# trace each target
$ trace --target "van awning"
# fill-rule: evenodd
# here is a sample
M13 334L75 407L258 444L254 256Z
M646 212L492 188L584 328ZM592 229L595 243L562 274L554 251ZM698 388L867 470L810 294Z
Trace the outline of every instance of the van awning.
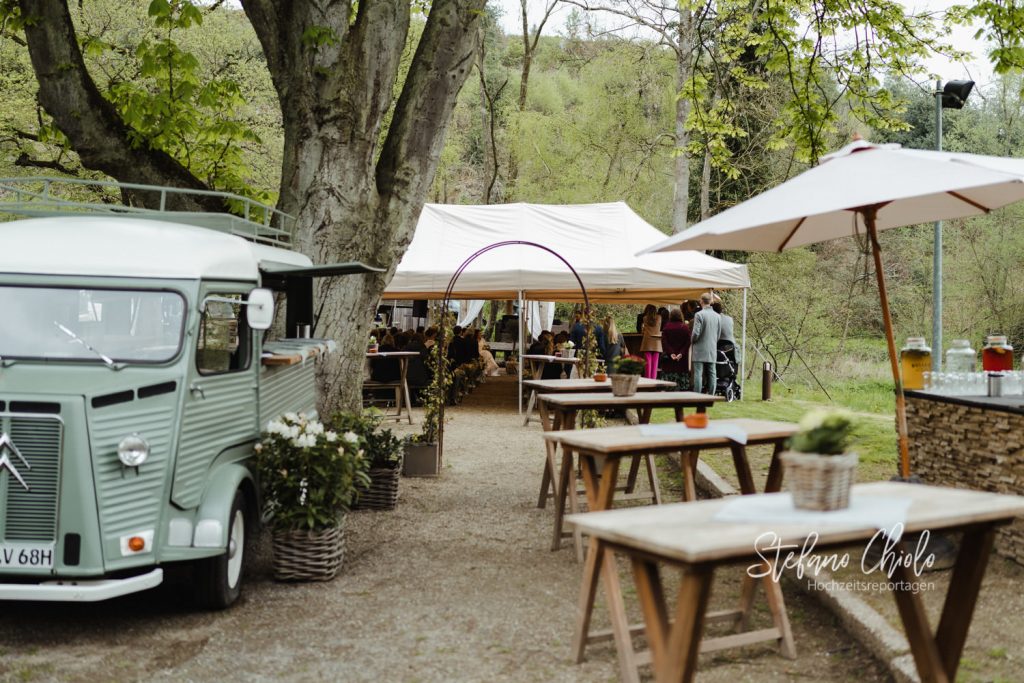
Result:
M372 273L384 272L384 268L370 266L358 261L321 265L299 266L295 264L276 261L262 260L259 263L259 270L266 274L280 276L323 277L349 274Z

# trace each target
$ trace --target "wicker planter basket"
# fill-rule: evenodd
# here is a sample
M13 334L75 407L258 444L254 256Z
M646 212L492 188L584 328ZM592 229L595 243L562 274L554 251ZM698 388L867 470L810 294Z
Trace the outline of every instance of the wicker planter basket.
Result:
M618 396L633 396L637 391L640 375L626 374L609 374L613 395Z
M335 577L342 563L344 555L344 517L341 517L337 526L320 530L275 530L272 537L274 578L279 581L329 581Z
M402 466L400 462L393 468L375 468L369 470L370 484L369 488L360 492L352 509L390 510L395 508L397 501L400 476Z
M843 509L849 507L849 497L850 489L855 480L858 461L857 453L849 453L842 455L828 456L810 453L788 451L781 454L787 487L792 494L795 508L822 511Z

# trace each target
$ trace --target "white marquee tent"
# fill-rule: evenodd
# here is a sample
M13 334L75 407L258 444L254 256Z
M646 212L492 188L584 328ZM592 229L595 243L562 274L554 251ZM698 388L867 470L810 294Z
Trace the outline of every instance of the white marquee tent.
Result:
M453 274L468 257L488 246L505 241L525 241L542 245L562 256L579 274L591 302L678 305L682 300L695 298L710 289L748 289L749 279L746 266L717 259L697 251L636 256L637 252L664 241L666 235L642 219L624 202L570 205L507 204L499 205L424 205L414 236L382 298L387 299L442 299ZM474 260L459 278L452 293L452 299L490 299L583 302L578 281L562 261L541 248L525 245L512 245L495 248Z
M641 250L665 240L665 234L642 219L623 202L599 204L561 205L514 204L473 206L425 204L414 237L385 293L384 299L440 299L459 264L481 248L503 241L518 240L538 243L558 253L578 271L592 302L676 304L711 288L730 289L750 287L746 266L717 259L696 251L635 256ZM457 299L523 299L538 301L583 301L579 286L571 272L555 256L534 247L517 245L498 248L477 258L460 277L452 296Z

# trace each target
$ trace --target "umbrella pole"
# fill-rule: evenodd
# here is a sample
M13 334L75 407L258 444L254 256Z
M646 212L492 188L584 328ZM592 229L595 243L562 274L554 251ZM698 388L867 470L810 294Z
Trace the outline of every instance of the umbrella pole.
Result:
M891 316L888 301L875 220L877 208L869 207L863 213L871 243L880 297L887 344L896 395L896 415L901 476L905 479L910 476L909 446L905 403Z

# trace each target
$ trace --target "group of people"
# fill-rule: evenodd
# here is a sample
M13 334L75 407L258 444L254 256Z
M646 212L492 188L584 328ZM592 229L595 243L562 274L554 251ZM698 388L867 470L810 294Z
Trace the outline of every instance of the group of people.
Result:
M409 357L406 379L411 388L428 385L432 377L431 367L427 360L432 347L437 343L438 329L433 326L425 328L421 326L414 330L401 331L396 327L375 329L371 334L378 342L378 353L401 351L418 352L420 357ZM453 337L448 340L447 355L451 369L480 358L484 363L485 375L498 375L499 367L484 341L480 329L456 327L452 329ZM398 358L371 358L370 367L370 378L377 382L388 383L401 380L401 366Z
M652 379L662 379L675 382L679 390L692 390L703 393L715 394L717 382L718 343L725 340L735 345L733 319L723 312L722 303L709 293L703 293L698 301L684 301L680 308L667 309L648 304L637 319L637 332L643 334L640 350L646 362L645 376Z
M582 349L586 342L586 327L582 314L576 314L568 331L564 331L554 334L548 330L542 331L538 337L529 347L526 353L530 355L554 355L555 351L565 348L570 341L574 349ZM597 353L604 359L612 359L622 355L626 347L624 337L618 330L614 319L609 316L593 325L592 332L594 337ZM556 379L561 376L562 368L556 364L548 364L544 367L542 379Z

